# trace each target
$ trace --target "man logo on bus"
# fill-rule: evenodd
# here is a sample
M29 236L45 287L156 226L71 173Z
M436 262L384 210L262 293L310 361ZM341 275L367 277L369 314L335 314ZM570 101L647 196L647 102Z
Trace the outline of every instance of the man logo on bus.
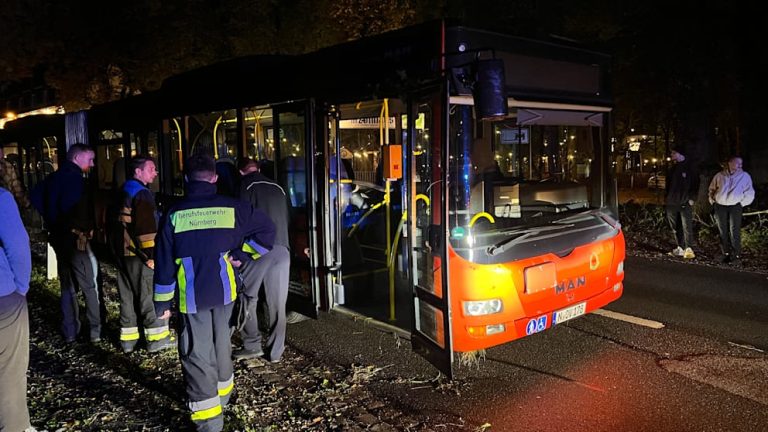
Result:
M555 284L556 294L561 294L567 291L570 291L575 289L586 285L586 276L582 275L574 279L570 279L562 281L563 282Z

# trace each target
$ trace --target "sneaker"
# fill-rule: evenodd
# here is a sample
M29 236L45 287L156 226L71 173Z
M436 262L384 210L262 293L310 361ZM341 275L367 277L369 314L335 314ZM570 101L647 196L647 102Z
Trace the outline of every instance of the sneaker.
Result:
M695 254L691 248L689 247L685 249L683 256L684 259L691 259L695 258Z
M737 267L741 267L742 263L742 260L740 255L734 255L732 260L730 262L731 265Z
M97 336L95 337L91 337L90 339L91 343L96 344L101 342L101 338Z
M680 257L684 256L685 252L682 248L678 246L669 253L668 255L675 257Z
M68 344L72 344L76 342L76 337L66 337L65 339L65 343Z
M232 354L233 359L238 360L250 359L264 356L263 350L259 349L251 350L243 348L242 349L234 350Z
M167 337L157 341L152 341L147 343L147 351L150 353L154 353L162 351L171 348L175 345L171 337Z
M292 324L307 320L310 318L306 316L294 311L291 311L287 313L286 318L286 323L288 324Z

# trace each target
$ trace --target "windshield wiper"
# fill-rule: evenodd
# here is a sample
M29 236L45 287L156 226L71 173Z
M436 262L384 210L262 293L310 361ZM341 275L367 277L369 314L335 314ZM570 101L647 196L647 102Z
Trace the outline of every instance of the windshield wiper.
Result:
M487 248L486 252L491 256L502 253L511 247L521 243L533 236L544 232L561 230L567 228L573 227L575 224L557 224L537 227L533 227L509 232L504 234L514 236L514 237L503 240Z

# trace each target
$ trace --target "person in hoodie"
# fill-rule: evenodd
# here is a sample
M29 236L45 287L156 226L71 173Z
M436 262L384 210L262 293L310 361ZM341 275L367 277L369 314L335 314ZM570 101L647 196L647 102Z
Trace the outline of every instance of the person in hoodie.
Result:
M723 170L717 173L713 178L709 186L708 192L709 202L713 205L715 217L719 231L722 254L719 260L726 263L731 262L738 265L741 259L741 239L740 235L743 207L753 203L755 192L750 175L742 170L743 160L738 156L731 156Z
M217 195L215 160L211 155L199 154L186 161L186 197L168 210L160 222L155 251L154 298L157 317L162 320L169 320L171 304L175 298L181 327L178 347L192 421L199 432L217 432L223 429L223 408L229 402L234 386L233 362L231 357L230 324L234 302L238 294L238 277L235 269L250 257L242 250L244 245L261 254L267 254L274 242L276 228L267 215L248 204L233 197Z
M670 152L670 157L674 163L668 170L666 181L665 208L666 218L675 238L676 246L670 253L671 256L687 259L696 258L693 249L695 238L693 232L693 206L696 200L700 183L698 170L694 163L687 157L687 150L681 146L677 146Z
M26 398L27 388L27 380L26 375L29 362L29 325L26 295L28 291L31 274L31 256L28 236L21 219L19 211L12 195L8 190L0 187L0 245L0 390L0 431L32 431Z
M97 281L98 263L92 251L90 243L95 227L95 218L93 194L84 177L94 166L95 153L91 147L83 144L72 144L67 152L67 160L54 172L47 177L33 189L31 196L32 205L42 216L49 234L48 239L57 256L59 278L61 287L62 333L67 343L74 343L80 331L81 324L77 296L78 289L84 294L86 310L89 327L89 336L92 343L101 341L101 307Z
M155 315L152 281L153 277L155 241L158 219L154 193L148 188L157 176L156 164L152 158L144 155L137 155L130 159L129 167L132 177L122 185L122 200L115 227L121 248L118 258L118 290L120 298L120 340L123 351L127 353L132 352L141 336L139 323L143 329L148 352L152 353L171 347L171 337L167 320L158 320Z

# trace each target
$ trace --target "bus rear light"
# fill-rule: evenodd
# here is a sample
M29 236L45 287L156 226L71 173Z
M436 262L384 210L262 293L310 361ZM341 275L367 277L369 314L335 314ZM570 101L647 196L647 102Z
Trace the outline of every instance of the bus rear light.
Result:
M617 276L623 274L624 272L624 262L622 261L618 264L617 268L616 273Z
M503 308L503 303L501 299L487 299L489 300L473 301L466 301L462 302L465 316L479 316L493 314L501 312Z

